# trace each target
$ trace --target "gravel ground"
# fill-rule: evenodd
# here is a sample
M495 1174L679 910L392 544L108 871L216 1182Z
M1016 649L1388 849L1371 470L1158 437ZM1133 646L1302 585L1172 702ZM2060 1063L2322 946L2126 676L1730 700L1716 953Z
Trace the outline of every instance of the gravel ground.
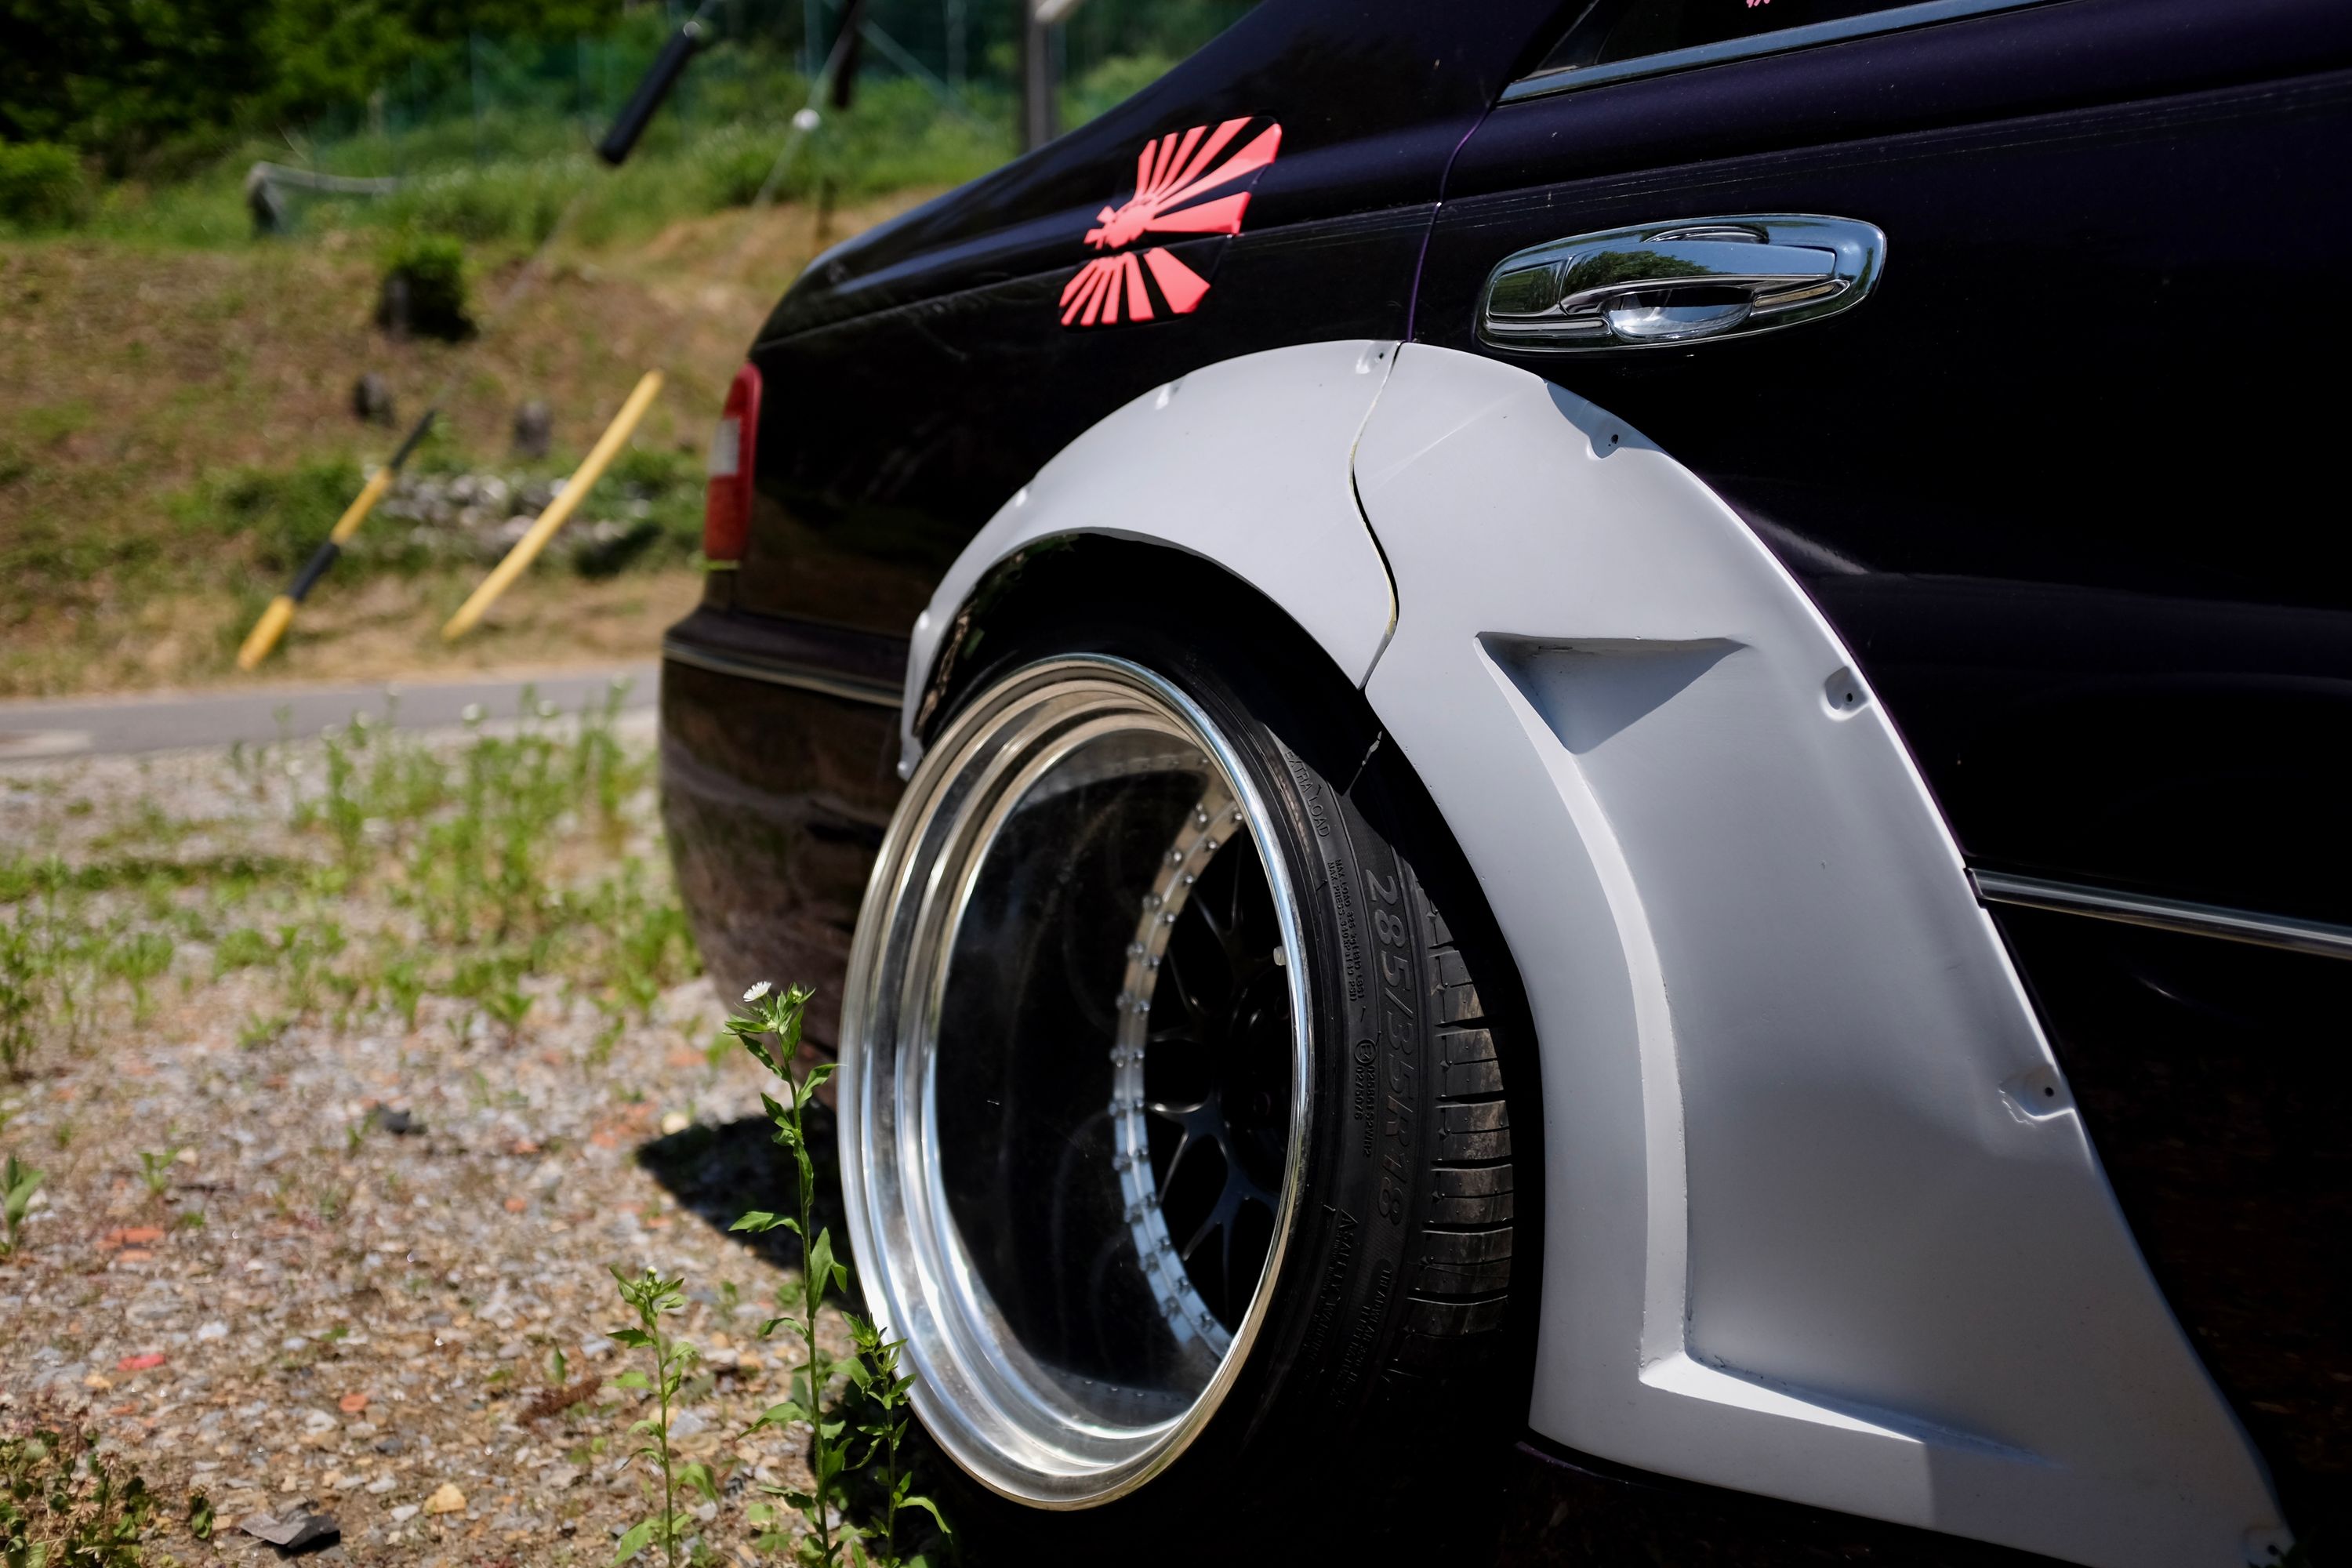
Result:
M0 872L53 853L76 868L147 865L143 880L90 877L84 927L166 931L173 949L141 1017L131 984L96 963L71 1025L54 1017L0 1092L0 1149L47 1173L14 1256L0 1261L0 1433L67 1421L95 1432L160 1493L174 1521L154 1540L180 1562L275 1558L235 1521L309 1500L341 1526L328 1559L453 1564L609 1561L614 1535L646 1514L645 1461L629 1458L641 1396L612 1387L627 1357L605 1334L624 1321L609 1269L654 1268L688 1281L679 1331L703 1352L678 1427L680 1450L724 1473L723 1500L703 1506L705 1544L721 1558L752 1562L746 1512L766 1484L804 1485L803 1430L745 1432L784 1391L783 1347L756 1338L790 1269L722 1228L742 1207L782 1205L782 1166L757 1121L764 1074L740 1053L710 1048L723 1010L702 979L667 974L643 1011L612 1003L593 952L563 960L560 931L534 952L545 963L516 983L530 1008L511 1029L478 1000L426 990L410 1020L367 974L426 942L391 872L339 875L326 829L301 817L326 761L311 741L232 758L217 752L17 766L0 778ZM548 885L582 888L630 864L668 899L648 784L649 715L610 730L633 770L620 817L598 833L570 818L551 826ZM331 917L348 935L335 985L320 992L285 960L223 969L238 921L287 933ZM209 1544L175 1523L190 1488L210 1495L221 1524ZM354 840L386 847L410 828L371 817ZM477 736L420 746L451 768Z

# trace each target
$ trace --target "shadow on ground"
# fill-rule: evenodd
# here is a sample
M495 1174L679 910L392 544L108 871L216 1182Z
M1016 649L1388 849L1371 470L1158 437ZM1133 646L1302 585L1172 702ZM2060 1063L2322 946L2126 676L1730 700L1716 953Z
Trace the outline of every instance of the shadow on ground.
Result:
M795 1175L792 1152L775 1142L773 1129L764 1118L747 1118L717 1125L698 1124L645 1143L637 1151L637 1163L685 1208L724 1233L747 1211L796 1212ZM854 1265L842 1201L834 1116L820 1101L806 1109L807 1126L815 1173L815 1224L831 1230L835 1256ZM802 1243L789 1229L778 1228L760 1234L730 1233L739 1243L776 1266L798 1269L802 1261Z

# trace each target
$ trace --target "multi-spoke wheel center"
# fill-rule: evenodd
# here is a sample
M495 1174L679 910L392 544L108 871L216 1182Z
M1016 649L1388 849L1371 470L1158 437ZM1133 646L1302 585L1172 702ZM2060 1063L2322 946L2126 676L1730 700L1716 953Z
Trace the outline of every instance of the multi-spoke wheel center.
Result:
M1283 982L1279 930L1262 868L1253 853L1218 854L1244 820L1229 792L1213 784L1181 829L1143 902L1120 993L1111 1109L1126 1216L1160 1312L1179 1337L1197 1336L1221 1356L1261 1273L1280 1196L1281 1163L1289 1121L1288 994Z

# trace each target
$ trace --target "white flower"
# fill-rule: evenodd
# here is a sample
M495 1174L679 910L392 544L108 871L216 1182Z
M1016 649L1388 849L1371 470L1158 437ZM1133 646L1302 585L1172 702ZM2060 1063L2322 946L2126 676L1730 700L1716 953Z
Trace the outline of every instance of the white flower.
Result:
M755 1003L769 994L772 988L771 982L761 981L748 989L743 994L743 1000L747 1003Z

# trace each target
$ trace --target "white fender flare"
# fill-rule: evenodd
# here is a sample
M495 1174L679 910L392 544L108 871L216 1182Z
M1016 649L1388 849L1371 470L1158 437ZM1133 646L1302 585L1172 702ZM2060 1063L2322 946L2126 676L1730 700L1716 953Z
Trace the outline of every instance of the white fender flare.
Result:
M1705 484L1622 422L1534 375L1480 357L1408 345L1358 444L1359 492L1396 578L1399 623L1365 689L1376 714L1433 795L1485 890L1526 983L1542 1060L1547 1220L1533 1426L1570 1447L1653 1470L1975 1537L2088 1563L2235 1568L2281 1528L2262 1466L2157 1289L2095 1159L2063 1076L1923 779L1847 651L1790 574Z
M1113 412L1058 454L982 528L952 565L913 629L902 713L902 775L910 774L922 747L914 727L944 638L989 570L1039 541L1080 533L1146 541L1193 552L1217 563L1286 608L1352 682L1362 684L1393 625L1394 605L1388 573L1354 497L1350 461L1356 437L1395 361L1394 342L1353 341L1279 349L1223 362L1161 386Z
M1428 346L1344 342L1272 351L1205 368L1118 409L1061 453L971 542L913 630L901 769L920 755L913 724L945 637L990 570L1040 540L1088 533L1150 542L1208 558L1271 598L1352 679L1444 812L1511 947L1533 1010L1545 1100L1543 1280L1531 1426L1573 1448L1642 1468L2116 1568L2236 1568L2286 1538L2262 1464L2157 1290L2097 1163L2065 1082L1926 785L1847 651L1789 573L1700 480L1623 423L1522 370Z

